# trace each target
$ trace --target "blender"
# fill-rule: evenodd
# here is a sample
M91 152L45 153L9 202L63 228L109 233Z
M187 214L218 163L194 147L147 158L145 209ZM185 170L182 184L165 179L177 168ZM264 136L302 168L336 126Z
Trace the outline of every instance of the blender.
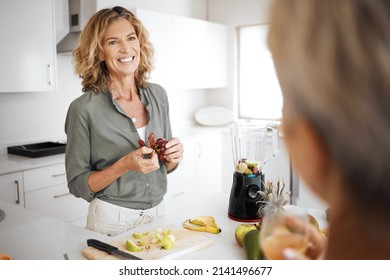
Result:
M259 191L264 190L265 179L265 175L263 171L264 164L279 152L279 137L277 129L263 125L249 122L236 122L228 125L231 132L232 146L234 166L233 181L229 200L228 217L236 221L245 222L259 222L260 220L258 213L259 209L262 205Z

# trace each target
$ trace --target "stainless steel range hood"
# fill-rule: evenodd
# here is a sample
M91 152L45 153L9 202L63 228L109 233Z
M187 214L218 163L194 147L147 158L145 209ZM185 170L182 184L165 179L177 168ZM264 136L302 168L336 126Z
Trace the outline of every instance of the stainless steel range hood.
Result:
M70 55L72 51L76 46L82 29L88 20L91 15L97 10L97 5L96 0L68 0L69 9L69 32L57 45L57 53Z

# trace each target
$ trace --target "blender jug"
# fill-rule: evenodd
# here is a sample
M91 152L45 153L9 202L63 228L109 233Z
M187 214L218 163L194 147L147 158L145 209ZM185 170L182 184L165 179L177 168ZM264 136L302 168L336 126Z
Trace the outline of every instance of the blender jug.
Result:
M261 203L259 202L260 196L259 191L264 190L265 176L263 169L265 163L279 152L279 137L277 129L254 123L232 123L228 125L231 131L232 146L234 166L233 181L229 202L228 216L233 220L245 222L256 222L260 220L258 213Z

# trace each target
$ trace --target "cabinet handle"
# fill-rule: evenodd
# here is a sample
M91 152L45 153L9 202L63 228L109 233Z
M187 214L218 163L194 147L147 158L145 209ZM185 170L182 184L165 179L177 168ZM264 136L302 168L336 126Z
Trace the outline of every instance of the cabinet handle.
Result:
M180 193L173 194L172 197L177 197L181 196L185 194L185 192L178 192Z
M16 185L17 194L17 198L15 202L16 204L20 204L20 193L19 186L19 182L20 181L16 180L14 182Z
M202 158L202 147L201 143L196 144L198 145L198 158Z
M52 69L51 64L49 64L47 65L48 73L48 84L51 85L52 83Z
M52 177L58 177L66 175L66 173L61 173L57 174L53 174Z
M53 198L58 198L63 197L71 194L69 193L65 193L63 194L57 195L53 195Z

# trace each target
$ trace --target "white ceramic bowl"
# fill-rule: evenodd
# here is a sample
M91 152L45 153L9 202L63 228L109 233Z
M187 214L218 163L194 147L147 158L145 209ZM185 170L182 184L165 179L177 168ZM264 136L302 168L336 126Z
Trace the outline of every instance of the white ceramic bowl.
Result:
M196 111L194 116L197 123L201 125L208 126L221 126L226 125L233 121L233 112L230 110L224 107L216 106L208 106L210 107L205 107L200 109Z

